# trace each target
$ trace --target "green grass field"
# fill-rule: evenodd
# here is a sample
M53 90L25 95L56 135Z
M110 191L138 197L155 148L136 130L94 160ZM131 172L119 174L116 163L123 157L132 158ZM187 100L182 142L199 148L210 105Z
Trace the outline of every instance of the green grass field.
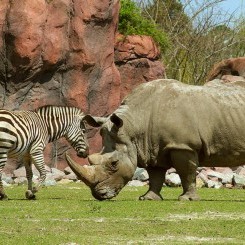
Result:
M199 194L203 201L195 202L180 202L176 199L181 192L181 188L163 188L164 201L138 201L138 197L146 191L147 187L125 187L117 197L112 200L101 202L93 199L88 188L82 182L43 188L37 194L37 200L30 201L23 199L26 186L17 186L5 188L10 200L6 201L1 201L0 206L1 213L0 220L0 244L53 244L168 244L245 244L245 192L241 189L200 189Z

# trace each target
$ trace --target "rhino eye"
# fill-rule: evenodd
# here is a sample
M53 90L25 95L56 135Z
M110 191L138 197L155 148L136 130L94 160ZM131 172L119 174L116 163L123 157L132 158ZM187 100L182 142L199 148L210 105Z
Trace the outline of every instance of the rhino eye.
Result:
M118 160L114 161L112 161L111 164L112 166L116 166L118 162Z
M118 161L117 159L116 161L112 161L111 164L111 166L112 170L116 170L117 169Z

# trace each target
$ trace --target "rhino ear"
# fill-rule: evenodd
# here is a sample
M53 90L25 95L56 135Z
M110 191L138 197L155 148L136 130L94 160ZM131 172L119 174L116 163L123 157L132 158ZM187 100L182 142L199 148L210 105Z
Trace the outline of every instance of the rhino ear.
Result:
M123 120L115 114L113 113L110 118L111 122L118 128L122 127L123 125Z
M82 120L88 123L88 125L92 126L93 127L99 127L103 125L103 122L104 124L107 118L101 117L94 117L88 114L89 115L85 115Z

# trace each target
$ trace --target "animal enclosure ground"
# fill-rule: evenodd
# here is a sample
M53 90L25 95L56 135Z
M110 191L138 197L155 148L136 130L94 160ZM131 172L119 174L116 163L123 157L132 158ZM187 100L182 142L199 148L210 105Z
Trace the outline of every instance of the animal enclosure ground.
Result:
M101 202L93 199L88 188L82 183L72 184L41 188L36 200L31 201L23 199L26 186L17 186L5 188L10 200L0 202L0 238L1 244L43 244L47 245L84 244L185 244L245 244L245 192L241 189L198 189L202 201L196 202L180 202L176 199L181 192L181 188L163 188L164 201L137 201L138 196L145 192L147 187L125 187L117 197L112 200Z

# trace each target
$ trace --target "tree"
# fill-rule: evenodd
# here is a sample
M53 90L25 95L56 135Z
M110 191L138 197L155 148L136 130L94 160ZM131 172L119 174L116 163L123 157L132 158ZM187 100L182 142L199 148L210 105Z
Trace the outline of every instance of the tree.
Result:
M245 56L245 18L241 19L235 28L236 28L236 34L234 38L236 45L234 45L233 50L233 54L238 57L240 57Z
M245 25L241 23L238 28L236 25L238 23L235 13L229 15L219 8L219 3L224 0L202 0L198 1L192 0L141 0L137 2L142 11L143 16L153 21L160 27L162 31L167 32L170 42L170 46L165 52L163 58L167 72L167 76L187 83L198 84L204 84L206 75L214 63L227 58L244 55L244 39Z
M185 14L182 3L179 2L181 1L175 0L152 0L154 1L149 1L145 8L145 13L146 17L150 18L156 23L164 30L171 33L172 31L176 32L180 32L180 30L184 27L191 26L191 23L188 16Z

